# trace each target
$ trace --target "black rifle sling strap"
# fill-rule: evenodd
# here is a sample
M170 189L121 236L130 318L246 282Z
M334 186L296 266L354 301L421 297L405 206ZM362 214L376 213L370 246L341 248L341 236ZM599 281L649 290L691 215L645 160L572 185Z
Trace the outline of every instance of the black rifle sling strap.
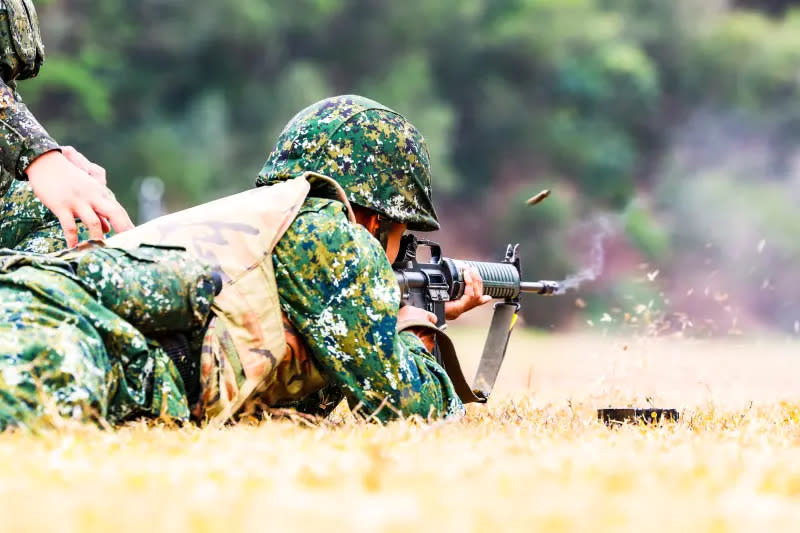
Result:
M473 388L476 396L482 397L485 402L493 390L498 374L503 362L510 337L520 307L517 302L498 302L494 307L494 311L489 331L475 378Z

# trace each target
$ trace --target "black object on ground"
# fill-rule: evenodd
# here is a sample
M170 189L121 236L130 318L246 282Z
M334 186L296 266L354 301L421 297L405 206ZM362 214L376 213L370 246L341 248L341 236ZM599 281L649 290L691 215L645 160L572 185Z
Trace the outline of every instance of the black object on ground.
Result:
M652 408L607 408L603 409L598 409L598 419L610 426L620 425L626 423L639 423L652 424L664 421L678 422L679 418L678 410L674 409Z

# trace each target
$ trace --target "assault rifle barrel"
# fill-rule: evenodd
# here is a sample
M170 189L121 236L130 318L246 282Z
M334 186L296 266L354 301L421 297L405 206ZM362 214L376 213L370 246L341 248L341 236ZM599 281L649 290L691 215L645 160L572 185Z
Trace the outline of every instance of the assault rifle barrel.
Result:
M534 293L542 295L549 295L558 294L560 290L560 283L553 281L544 281L530 282L524 281L520 283L520 292L525 292Z

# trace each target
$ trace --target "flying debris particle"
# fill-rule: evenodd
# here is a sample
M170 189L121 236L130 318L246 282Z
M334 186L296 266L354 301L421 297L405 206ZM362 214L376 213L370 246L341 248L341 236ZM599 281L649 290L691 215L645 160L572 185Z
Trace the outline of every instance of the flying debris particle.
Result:
M800 334L800 320L796 320L794 323L794 330L795 334Z
M659 275L660 271L658 269L654 271L646 274L649 281L653 282L658 275Z
M694 292L694 288L692 288L687 291L686 296L691 296Z
M575 306L581 309L582 309L586 308L587 304L586 303L583 299L579 298L578 297L575 301Z
M714 300L717 302L724 302L728 300L729 296L727 293L723 293L715 292L714 296Z
M594 322L591 320L587 320L587 324L591 327L594 327Z
M611 316L607 313L603 313L602 318L601 316L600 322L612 322L613 320Z
M757 248L758 255L762 253L764 249L766 244L766 240L764 239L763 239L758 243Z

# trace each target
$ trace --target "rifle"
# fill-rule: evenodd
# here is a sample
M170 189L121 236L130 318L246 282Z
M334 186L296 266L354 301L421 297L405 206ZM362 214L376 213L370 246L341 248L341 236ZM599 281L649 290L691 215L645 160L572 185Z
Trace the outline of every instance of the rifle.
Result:
M447 258L442 256L441 247L437 242L419 239L411 233L402 238L397 260L393 266L404 304L422 308L436 315L438 328L445 329L445 303L459 298L464 294L465 286L463 271L467 266L476 269L482 278L484 294L503 300L494 304L494 313L477 372L471 389L476 401L485 404L493 388L507 349L508 342L520 308L520 293L532 293L542 295L551 295L559 293L559 283L552 281L522 281L519 245L508 245L504 259L500 262L482 262ZM428 263L418 263L417 253L420 246L429 248L431 257ZM453 366L453 362L444 361L438 346L434 349L434 357L452 374L447 365Z

